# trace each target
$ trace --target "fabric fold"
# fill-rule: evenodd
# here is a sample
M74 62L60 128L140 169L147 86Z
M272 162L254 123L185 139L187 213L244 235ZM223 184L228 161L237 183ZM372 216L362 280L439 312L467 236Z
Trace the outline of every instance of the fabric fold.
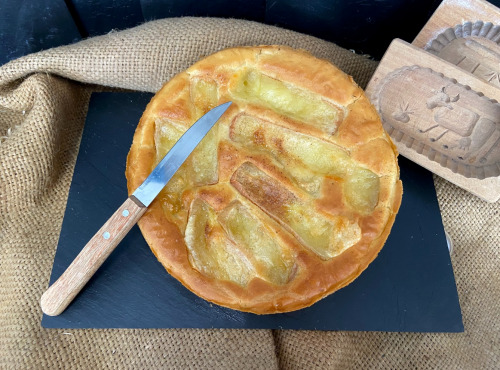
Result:
M310 51L314 55L331 61L348 74L353 76L356 82L362 87L366 85L377 63L323 40L296 32L245 20L184 17L149 22L134 28L118 32L114 31L104 35L84 40L77 43L35 53L10 62L0 68L0 86L24 77L28 74L36 72L50 73L80 82L133 90L155 92L170 78L205 56L225 48L239 46L249 46L267 44L285 45Z

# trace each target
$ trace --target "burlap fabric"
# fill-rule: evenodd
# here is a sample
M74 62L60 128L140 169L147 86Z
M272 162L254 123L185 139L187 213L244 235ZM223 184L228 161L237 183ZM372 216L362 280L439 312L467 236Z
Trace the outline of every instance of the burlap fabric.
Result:
M318 57L329 59L355 78L361 86L365 86L377 64L319 39L273 27L245 21L214 19L180 18L147 23L137 28L86 40L73 45L45 51L16 60L0 68L0 310L0 368L215 368L300 369L323 368L438 368L467 369L500 367L500 301L499 256L500 230L499 204L488 204L439 178L435 179L444 225L454 241L453 262L465 325L465 334L445 334L275 331L265 330L49 330L41 328L40 296L47 286L90 94L97 89L113 87L154 92L168 79L203 56L229 46L264 44L284 44L308 50Z

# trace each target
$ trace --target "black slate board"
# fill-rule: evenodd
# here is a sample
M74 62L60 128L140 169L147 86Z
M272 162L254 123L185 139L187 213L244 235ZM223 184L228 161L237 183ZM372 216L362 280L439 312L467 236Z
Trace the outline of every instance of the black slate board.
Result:
M42 326L49 328L267 328L369 331L460 332L464 328L450 259L431 174L408 160L400 158L401 176L404 186L403 203L388 241L375 261L353 283L309 308L286 314L260 316L231 310L209 303L191 293L166 272L150 251L136 225L64 313L56 317L43 316ZM97 93L92 96L66 209L50 282L54 282L98 229L126 198L125 161L138 120L152 95L141 93Z

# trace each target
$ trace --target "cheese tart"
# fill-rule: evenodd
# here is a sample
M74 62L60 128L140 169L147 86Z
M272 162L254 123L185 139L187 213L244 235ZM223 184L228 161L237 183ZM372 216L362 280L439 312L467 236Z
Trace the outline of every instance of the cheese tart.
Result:
M375 258L387 239L401 202L402 193L396 149L384 129L375 109L352 78L327 61L316 58L306 52L282 46L258 46L227 49L204 58L166 83L150 101L138 125L127 160L126 173L129 194L134 191L186 130L207 111L224 102L233 101L232 105L161 192L139 222L140 229L153 252L169 273L195 294L211 302L237 310L265 314L293 311L309 306L353 281Z

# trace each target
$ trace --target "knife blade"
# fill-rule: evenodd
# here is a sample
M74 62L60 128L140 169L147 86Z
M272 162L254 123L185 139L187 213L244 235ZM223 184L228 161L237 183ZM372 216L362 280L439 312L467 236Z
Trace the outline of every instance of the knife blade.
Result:
M232 102L227 102L212 109L193 124L182 136L158 164L144 181L125 201L104 224L89 241L61 276L48 289L42 296L40 301L43 312L50 316L56 316L63 312L120 242L145 212L147 208L177 171L196 147L230 106Z

